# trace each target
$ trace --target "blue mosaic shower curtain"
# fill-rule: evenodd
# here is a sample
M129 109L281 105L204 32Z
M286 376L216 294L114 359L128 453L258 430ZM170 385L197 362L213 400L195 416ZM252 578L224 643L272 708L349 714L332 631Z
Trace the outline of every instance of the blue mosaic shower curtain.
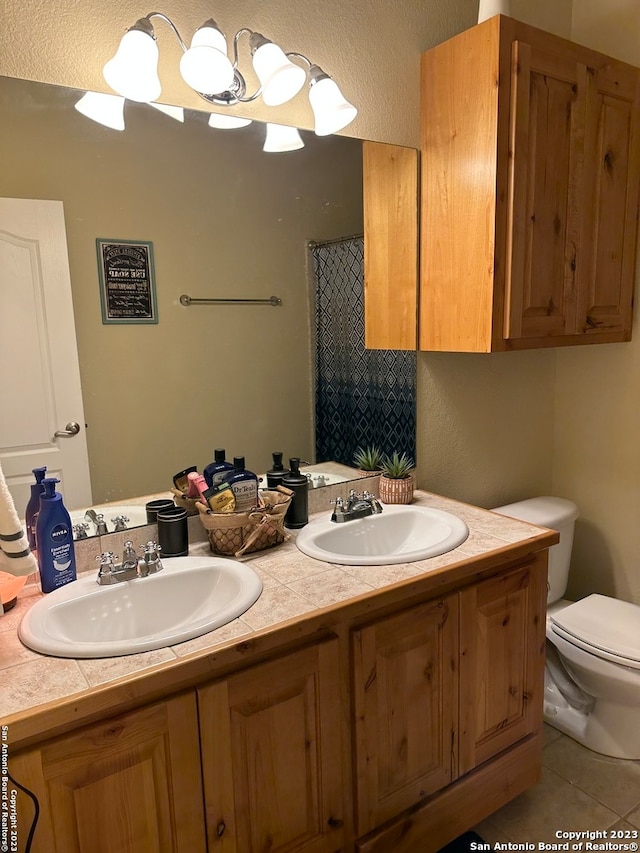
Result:
M416 352L388 350L366 350L364 344L364 240L361 236L337 241L310 244L316 279L315 305L316 441L316 461L334 460L351 466L356 448L376 445L385 453L404 452L416 460L415 428L416 424Z

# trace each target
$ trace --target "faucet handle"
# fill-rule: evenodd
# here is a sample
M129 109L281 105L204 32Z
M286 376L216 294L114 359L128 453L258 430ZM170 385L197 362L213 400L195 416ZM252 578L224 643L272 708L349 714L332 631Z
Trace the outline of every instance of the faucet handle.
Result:
M161 546L151 539L144 546L144 552L143 561L140 565L141 573L145 576L151 573L155 573L161 571L163 567L160 558L159 554L161 550Z
M73 525L73 535L75 540L79 540L88 538L87 533L89 526L88 522L82 522Z
M127 523L131 520L126 515L122 514L114 517L111 520L114 525L114 532L121 532L127 529Z
M95 560L100 562L97 580L99 584L107 582L107 578L110 578L114 572L114 566L113 564L114 552L110 551L107 551L95 557Z

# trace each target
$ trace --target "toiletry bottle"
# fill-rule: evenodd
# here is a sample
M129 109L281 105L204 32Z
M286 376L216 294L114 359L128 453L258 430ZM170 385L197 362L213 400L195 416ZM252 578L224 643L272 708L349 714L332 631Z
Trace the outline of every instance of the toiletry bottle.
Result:
M55 478L43 478L44 491L40 500L40 508L36 524L36 534L38 565L40 574L42 591L47 593L76 579L76 571L75 554L70 516L63 504L61 493L55 492L55 485L60 481Z
M206 499L204 495L208 487L204 476L195 472L188 473L188 478L190 486L186 496L191 497L195 491L195 497L199 499L206 504Z
M287 472L282 462L283 452L272 452L273 466L270 470L266 472L267 482L268 488L273 489L282 484L283 478Z
M206 481L208 488L220 482L229 474L234 472L234 465L226 461L226 453L225 449L214 449L214 461L209 464L204 468L203 475Z
M290 471L283 476L282 485L294 492L293 497L286 514L284 524L286 528L296 529L304 527L308 522L308 493L309 483L308 478L299 471L300 460L298 457L289 459Z
M42 484L46 471L46 467L39 467L32 469L35 479L35 483L31 485L31 494L25 510L25 526L29 546L32 551L36 550L35 528L40 505L40 497L44 489Z
M233 462L234 471L226 475L223 481L229 484L234 494L236 502L235 512L244 512L254 508L258 505L258 476L252 472L245 469L245 457L234 457Z

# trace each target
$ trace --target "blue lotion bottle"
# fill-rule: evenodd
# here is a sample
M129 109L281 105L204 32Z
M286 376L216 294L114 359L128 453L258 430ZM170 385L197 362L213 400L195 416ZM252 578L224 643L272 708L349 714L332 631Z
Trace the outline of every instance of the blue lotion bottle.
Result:
M25 525L28 542L30 549L35 553L36 547L35 528L40 506L40 497L44 490L42 483L46 472L46 467L40 467L32 469L35 479L35 483L31 485L31 494L25 510Z
M44 491L40 499L40 507L36 524L37 555L42 591L48 593L68 583L76 580L76 566L72 527L69 514L63 504L62 497L55 489L58 479L45 477L43 481Z
M257 475L245 469L245 457L234 457L233 464L233 472L224 477L224 482L228 484L232 490L236 501L235 512L245 512L254 509L258 504L258 479Z
M208 464L203 471L203 475L209 488L221 482L226 476L235 472L234 465L226 461L226 453L225 449L214 449L214 461Z

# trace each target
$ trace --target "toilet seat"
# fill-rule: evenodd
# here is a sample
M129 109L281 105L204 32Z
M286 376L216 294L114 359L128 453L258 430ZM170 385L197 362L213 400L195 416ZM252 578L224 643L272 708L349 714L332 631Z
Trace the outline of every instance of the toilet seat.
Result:
M551 630L569 642L603 659L635 669L640 669L640 606L597 594L593 594L549 615Z

